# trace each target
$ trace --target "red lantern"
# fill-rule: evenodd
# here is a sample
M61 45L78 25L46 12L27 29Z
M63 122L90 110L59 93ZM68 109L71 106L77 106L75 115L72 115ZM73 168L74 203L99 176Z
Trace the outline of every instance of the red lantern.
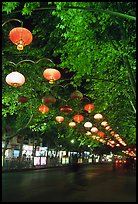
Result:
M23 50L23 48L27 45L29 45L32 41L33 39L32 34L28 29L21 27L17 27L13 29L12 29L9 34L9 37L12 42L16 45L17 45L17 49L19 50Z
M64 121L64 117L62 116L56 116L56 121L60 123Z
M28 98L24 96L19 96L18 98L18 102L22 103L26 103L28 100Z
M60 79L61 75L59 71L55 69L51 68L46 68L48 69L44 70L43 74L44 78L45 78L50 82L48 83L53 84L54 82L55 81L59 79Z
M49 112L49 110L48 106L44 105L42 105L39 107L39 111L44 114L44 113Z
M74 122L70 122L69 125L71 127L75 127L76 125L76 123Z
M100 114L95 114L94 117L94 119L99 120L100 120L104 117Z
M78 114L74 116L74 121L78 122L76 123L81 123L84 119L83 115L79 114Z
M43 104L54 103L56 102L56 98L50 95L46 95L48 96L44 96L42 99L42 102Z
M83 94L79 91L78 90L74 91L72 94L71 92L71 97L72 99L76 99L77 98L81 100L83 98Z
M92 113L91 112L94 108L94 104L86 104L84 107L84 111L85 109L88 113Z
M11 85L12 86L16 86L14 87L19 86L20 86L24 84L25 80L25 77L20 73L16 71L12 72L6 76L6 80L7 84Z
M102 136L103 137L104 136L104 132L100 131L98 132L98 136Z
M64 106L60 108L60 111L66 113L68 113L72 111L72 108L69 106Z

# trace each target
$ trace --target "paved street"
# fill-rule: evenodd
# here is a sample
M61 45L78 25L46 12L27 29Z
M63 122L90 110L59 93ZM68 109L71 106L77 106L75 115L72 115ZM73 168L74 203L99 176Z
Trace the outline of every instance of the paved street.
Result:
M28 171L22 172L18 172L2 173L2 201L5 202L136 202L136 177L135 172L129 171L123 169L114 171L112 170L112 166L108 165L92 165L90 166L82 167L77 171L75 172L67 168L57 168L38 170Z

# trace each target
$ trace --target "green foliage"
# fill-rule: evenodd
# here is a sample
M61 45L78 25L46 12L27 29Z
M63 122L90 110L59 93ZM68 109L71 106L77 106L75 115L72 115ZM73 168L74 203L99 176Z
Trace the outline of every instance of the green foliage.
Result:
M135 4L130 2L125 3L121 2L114 3L109 2L26 2L22 3L14 2L3 2L3 21L8 18L18 18L18 9L20 6L23 23L29 27L33 34L33 42L29 45L25 47L23 51L18 51L8 38L9 31L13 24L7 25L6 30L4 27L4 40L2 62L2 81L3 85L2 90L2 113L4 120L11 115L16 116L17 126L15 130L26 125L31 117L31 120L28 126L32 131L42 135L43 139L52 146L56 145L65 144L70 148L91 147L104 146L96 140L84 136L84 133L78 133L76 127L74 130L68 129L68 123L78 111L83 112L84 101L74 101L69 99L70 93L77 89L81 91L85 97L89 97L95 105L94 113L101 112L114 130L129 144L135 143L136 139L135 110L136 103L134 94L132 90L135 88L136 60L136 27L135 22L118 16L110 15L105 12L98 12L101 10L115 11L119 13L126 13L132 15L135 13ZM6 75L15 69L25 75L26 81L24 85L20 87L10 87L5 82ZM43 78L43 72L47 67L56 67L60 69L63 74L60 80L52 86ZM46 114L41 114L38 109L42 102L42 97L48 94L52 94L57 100L55 104L49 105L50 111ZM66 103L73 108L73 112L66 117L62 125L55 122L55 115L61 114L59 108ZM18 64L21 60L28 59L32 60L36 62L42 58L50 58L55 64L50 64L47 60L43 60L38 63L33 63L25 62ZM26 104L22 104L18 103L17 99L21 94L30 98ZM46 7L50 8L51 4L56 6L55 10L43 9ZM76 142L74 146L70 143L70 139L74 139ZM10 61L11 61L19 66L11 66ZM66 8L69 7L79 7L79 9ZM39 8L44 10L32 12ZM128 65L124 59L128 59ZM93 7L93 11L88 10ZM86 114L86 118L91 117ZM80 9L80 7L85 8L87 9ZM133 80L133 85L130 81Z

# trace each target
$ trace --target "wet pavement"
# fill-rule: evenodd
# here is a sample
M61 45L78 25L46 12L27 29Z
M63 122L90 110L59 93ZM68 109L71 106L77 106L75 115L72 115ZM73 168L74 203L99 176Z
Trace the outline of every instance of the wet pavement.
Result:
M16 172L2 173L2 202L136 202L136 172L124 169L117 169L114 172L111 165L103 165L90 165L81 167L76 171L69 168L56 168L26 171L24 172Z

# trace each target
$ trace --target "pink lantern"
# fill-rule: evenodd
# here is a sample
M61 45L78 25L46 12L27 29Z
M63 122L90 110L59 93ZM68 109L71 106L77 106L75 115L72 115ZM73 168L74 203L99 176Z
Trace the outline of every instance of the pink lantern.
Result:
M56 118L55 118L57 122L61 123L62 122L64 121L64 117L62 116L56 116Z
M72 121L72 122L69 123L70 128L71 127L75 127L76 125L76 123Z
M91 130L91 132L95 132L94 133L98 132L98 129L96 127L92 127Z
M94 119L99 120L100 120L104 117L100 114L98 113L94 115Z
M23 85L25 81L25 77L20 73L16 71L12 72L6 76L6 83L12 86L16 86L15 87Z

